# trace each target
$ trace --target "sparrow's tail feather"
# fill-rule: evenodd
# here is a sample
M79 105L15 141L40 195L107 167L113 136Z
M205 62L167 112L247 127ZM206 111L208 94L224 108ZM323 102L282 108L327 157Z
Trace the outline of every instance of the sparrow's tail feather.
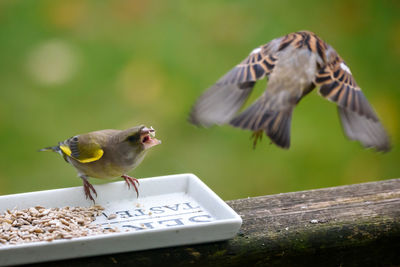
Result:
M266 105L265 101L260 99L233 119L230 123L232 126L237 127L244 129L248 129L254 131L264 130L265 132L270 138L272 142L281 147L287 149L290 147L290 135L291 121L293 106L288 106L284 109L278 110L273 110L269 109L270 105Z

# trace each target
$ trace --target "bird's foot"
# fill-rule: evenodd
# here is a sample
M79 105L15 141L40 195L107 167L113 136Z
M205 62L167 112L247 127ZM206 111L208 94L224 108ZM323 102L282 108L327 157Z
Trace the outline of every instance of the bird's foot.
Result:
M127 175L122 175L121 177L124 179L127 184L129 189L130 189L131 184L133 186L137 194L137 198L139 195L139 194L137 186L139 186L139 182L137 178L131 177Z
M263 130L256 130L258 131L254 131L251 137L250 138L250 139L254 139L253 142L253 149L255 149L258 141L262 142L261 141L263 136Z
M95 204L95 201L91 193L91 190L96 196L97 198L97 193L95 189L92 184L90 184L88 180L84 178L82 178L83 181L84 191L86 198L92 200Z

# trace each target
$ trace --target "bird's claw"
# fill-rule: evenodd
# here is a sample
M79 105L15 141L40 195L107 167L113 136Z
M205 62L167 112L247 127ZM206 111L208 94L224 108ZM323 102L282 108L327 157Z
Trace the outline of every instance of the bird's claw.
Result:
M250 139L254 139L253 142L253 149L255 149L258 141L262 142L261 141L263 136L263 130L256 130L258 131L254 131L251 137L250 138Z
M86 199L90 199L91 200L95 203L95 201L92 195L91 190L95 195L97 198L97 193L95 189L92 184L91 184L85 179L83 179L84 192L85 194Z
M127 184L129 189L130 189L131 185L133 186L137 194L137 198L139 195L139 194L137 186L139 186L139 182L137 178L131 177L127 175L122 175L121 177L124 179Z

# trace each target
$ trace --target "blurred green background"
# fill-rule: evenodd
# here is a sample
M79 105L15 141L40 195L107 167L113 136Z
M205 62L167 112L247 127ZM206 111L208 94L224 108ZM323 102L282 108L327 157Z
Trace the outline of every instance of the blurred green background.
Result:
M51 145L79 133L108 128L124 129L141 123L154 127L163 143L151 150L143 163L130 174L136 177L147 177L189 172L196 174L224 199L231 199L394 178L400 177L399 120L400 91L398 84L400 73L400 2L396 0L388 1L321 1L317 0L297 1L217 1L213 0L191 1L157 1L151 0L87 1L73 0L65 1L1 0L0 5L0 194L7 194L82 185L75 170L58 155L51 153L37 153L38 149ZM337 50L350 67L357 81L378 113L391 136L394 147L390 153L382 154L363 149L358 143L347 141L342 132L335 105L321 98L315 91L305 98L295 110L292 123L292 147L287 151L269 144L266 138L253 151L249 132L225 126L208 129L196 128L187 122L188 113L196 98L228 70L247 56L252 49L275 38L297 30L312 30ZM256 88L249 103L264 90L265 82L261 82ZM104 182L93 178L93 184Z

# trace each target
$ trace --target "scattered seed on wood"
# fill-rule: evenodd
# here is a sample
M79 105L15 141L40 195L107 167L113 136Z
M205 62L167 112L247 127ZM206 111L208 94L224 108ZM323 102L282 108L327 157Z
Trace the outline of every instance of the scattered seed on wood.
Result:
M105 229L99 225L93 224L97 216L101 215L104 208L98 205L88 207L75 207L53 208L46 208L41 206L37 206L26 209L16 210L18 209L6 210L2 215L0 212L0 246L11 244L18 244L30 242L45 241L51 241L59 239L69 239L73 238L107 233L118 232L117 228L111 228ZM116 217L116 214L110 214L109 219L113 219L113 215Z

